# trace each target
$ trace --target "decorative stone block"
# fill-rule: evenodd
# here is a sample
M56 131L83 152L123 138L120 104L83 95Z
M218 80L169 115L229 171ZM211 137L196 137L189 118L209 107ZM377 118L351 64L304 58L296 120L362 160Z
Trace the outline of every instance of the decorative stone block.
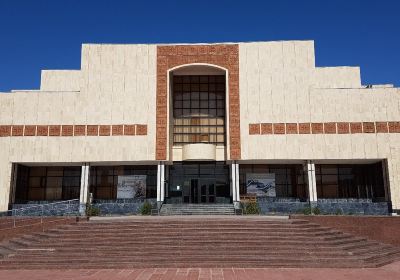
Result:
M135 125L124 125L124 135L130 136L135 135Z
M338 122L337 125L337 133L340 134L349 134L350 132L350 126L349 122Z
M100 125L99 128L99 136L110 136L111 132L111 126L109 125Z
M249 124L249 134L252 135L260 134L260 124Z
M112 125L112 135L114 136L118 136L123 135L123 125Z
M273 126L273 130L274 134L285 134L285 124L283 123L274 123Z
M147 135L147 125L143 125L137 124L136 127L136 135Z
M362 123L360 122L351 122L350 125L350 130L352 134L358 133L362 133Z
M298 124L299 128L299 134L310 134L311 132L311 124L309 123L300 123Z
M388 124L389 128L389 132L392 133L400 133L400 122L389 122Z
M297 123L286 123L286 134L298 134L298 127Z
M261 123L261 134L272 134L273 132L273 130L272 123Z
M64 136L73 136L74 131L73 129L73 125L62 125L61 131L61 135Z
M0 128L0 137L6 137L11 136L11 125L1 125Z
M388 133L389 131L388 123L386 122L376 122L375 124L376 128L376 132L379 133Z
M75 125L74 128L74 136L86 136L86 126L84 125Z
M329 123L324 123L324 133L327 134L336 134L337 130L336 132L336 122L327 122Z
M37 136L48 136L48 126L46 125L38 125L37 128Z
M311 123L312 134L322 134L324 132L323 127L323 123Z
M61 126L59 125L50 125L49 128L49 136L60 136L61 132Z
M12 136L23 136L24 130L24 126L22 125L13 125L12 128Z
M363 122L363 133L375 133L375 123L373 122Z
M98 136L98 127L100 126L96 125L87 125L87 136Z
M24 130L24 136L36 136L36 125L25 125Z

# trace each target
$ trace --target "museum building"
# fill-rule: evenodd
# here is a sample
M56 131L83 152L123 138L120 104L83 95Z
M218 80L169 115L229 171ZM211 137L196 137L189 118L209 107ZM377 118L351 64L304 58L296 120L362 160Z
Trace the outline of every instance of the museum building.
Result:
M297 213L310 206L317 207L322 213L383 214L400 213L400 90L392 85L361 85L360 67L315 67L314 41L280 41L272 42L198 44L82 44L81 70L42 70L40 90L16 90L0 94L0 211L41 203L76 200L83 206L90 200L104 214L135 213L146 199L154 205L179 204L230 204L240 208L240 201L256 199L263 213Z

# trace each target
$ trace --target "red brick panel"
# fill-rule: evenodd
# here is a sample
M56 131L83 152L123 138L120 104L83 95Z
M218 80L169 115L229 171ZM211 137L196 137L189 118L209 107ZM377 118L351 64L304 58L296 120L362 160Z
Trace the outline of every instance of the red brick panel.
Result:
M350 132L350 124L347 122L338 122L337 125L337 133L340 134L349 134Z
M363 133L375 133L375 123L373 122L363 122Z
M389 131L388 123L386 122L376 122L376 132L379 133L388 133Z
M62 129L61 134L63 136L73 136L73 131L74 133L73 126L74 125L62 125Z
M260 124L249 124L249 135L253 135L260 134Z
M272 134L273 132L272 123L261 123L261 134Z
M50 125L49 128L49 136L60 136L61 132L61 126L59 125Z
M123 125L112 125L112 135L114 136L118 136L123 135Z
M22 125L13 125L12 128L12 136L23 136L24 128L24 126Z
M0 137L6 137L11 136L11 125L1 125L0 128Z
M323 129L323 123L311 123L312 134L322 134L324 130Z
M74 128L74 136L86 136L86 126L84 125L75 125Z
M35 136L36 134L36 125L25 125L24 132L24 136Z
M309 123L299 123L299 134L310 134L311 132L311 124Z
M285 124L283 123L276 123L274 124L273 125L273 130L274 134L285 134Z
M229 132L230 154L230 159L240 159L241 155L240 140L240 122L239 89L239 48L237 44L231 44L227 45L179 45L157 46L157 79L156 112L156 160L166 160L167 152L167 111L168 107L167 98L168 94L167 85L167 75L169 69L182 65L194 63L206 63L220 66L228 70L228 76L226 77L228 82L228 91L229 95L227 99L229 103L229 122L228 126Z
M324 123L324 133L327 134L336 134L337 130L336 129L336 123L334 122L327 122L329 123Z
M362 123L360 122L351 122L350 125L350 130L352 134L358 133L362 133Z
M141 125L137 124L136 127L136 135L147 135L147 125Z
M87 125L87 136L98 136L98 130L99 126L97 125Z
M135 125L124 125L124 135L132 136L135 135Z
M297 134L298 132L298 128L297 123L286 123L286 134Z
M111 126L109 125L100 125L99 131L99 135L102 136L110 136L111 132Z
M389 128L389 132L392 133L400 133L400 122L389 122L388 124Z
M37 128L37 136L48 136L48 126L46 125L38 125Z

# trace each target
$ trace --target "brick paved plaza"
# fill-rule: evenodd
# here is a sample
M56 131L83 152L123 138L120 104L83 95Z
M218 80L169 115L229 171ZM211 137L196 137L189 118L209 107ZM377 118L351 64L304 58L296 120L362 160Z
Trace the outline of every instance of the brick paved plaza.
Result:
M120 280L124 279L156 280L177 279L181 280L192 279L211 279L215 280L230 279L246 279L250 280L261 279L277 279L281 280L288 279L292 280L297 279L311 280L318 279L340 280L355 279L369 280L370 279L395 280L399 279L400 271L400 261L380 268L368 269L276 269L272 268L260 269L242 269L238 268L232 269L220 269L216 268L212 269L203 268L185 269L178 269L174 268L168 269L147 269L115 270L111 269L107 270L10 270L0 270L0 279L14 280L21 279L39 280L52 279L60 279L67 280L72 279L87 280L91 279L102 280Z

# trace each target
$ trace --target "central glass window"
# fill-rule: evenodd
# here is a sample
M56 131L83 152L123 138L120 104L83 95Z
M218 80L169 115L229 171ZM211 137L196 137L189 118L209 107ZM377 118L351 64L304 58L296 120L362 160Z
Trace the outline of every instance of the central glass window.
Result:
M220 145L225 145L225 75L186 75L182 76L173 76L173 116L174 120L173 137L174 145L179 145L191 143L210 143Z

